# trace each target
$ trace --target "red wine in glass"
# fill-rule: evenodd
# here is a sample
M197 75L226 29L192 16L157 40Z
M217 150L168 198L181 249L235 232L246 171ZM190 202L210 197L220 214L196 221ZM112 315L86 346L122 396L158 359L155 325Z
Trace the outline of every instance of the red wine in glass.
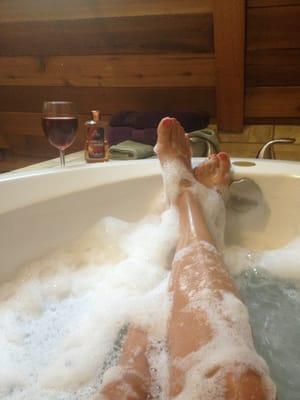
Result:
M70 146L74 142L76 133L78 126L78 119L75 111L75 107L73 103L69 102L45 102L44 105L42 119L42 125L44 132L50 143L50 144L59 149L60 153L61 165L65 166L64 150Z
M78 121L76 117L42 117L42 125L46 136L51 144L55 147L59 149L64 150L70 146L73 142L75 138L75 134L77 130L78 125Z

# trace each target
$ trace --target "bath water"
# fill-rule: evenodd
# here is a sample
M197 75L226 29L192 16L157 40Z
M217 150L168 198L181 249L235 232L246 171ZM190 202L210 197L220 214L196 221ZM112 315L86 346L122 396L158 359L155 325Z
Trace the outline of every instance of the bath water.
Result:
M277 386L279 400L299 400L300 394L300 288L291 282L279 280L263 270L254 268L246 271L235 279L240 290L241 296L248 308L256 348L259 353L267 362L270 368L271 375Z
M127 326L133 322L147 329L154 345L164 340L170 305L168 290L169 273L178 236L178 220L176 210L170 209L160 216L152 215L137 223L129 223L112 218L103 219L76 241L65 248L23 267L17 277L0 285L0 399L19 400L27 399L71 400L92 399L101 386L104 371L116 362ZM300 252L296 242L287 248L268 252L254 253L246 249L232 248L225 250L225 259L240 289L242 297L248 306L257 351L268 361L272 376L278 388L279 400L300 400L300 353L299 349L300 315L300 291L297 284L288 283L287 279L300 280ZM162 348L154 358L156 370L160 371L160 398L164 398L164 386L167 380L166 355ZM270 274L274 260L276 259L276 277Z

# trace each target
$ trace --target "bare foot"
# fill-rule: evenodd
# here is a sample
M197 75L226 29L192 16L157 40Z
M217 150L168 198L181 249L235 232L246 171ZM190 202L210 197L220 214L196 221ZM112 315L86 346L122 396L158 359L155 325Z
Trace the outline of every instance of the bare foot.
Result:
M179 190L175 193L178 195L181 190L190 186L193 182L197 181L209 188L216 189L222 196L225 201L227 196L226 191L230 182L230 160L227 154L223 152L217 154L213 154L209 159L203 162L193 170L191 166L191 153L188 135L186 135L183 128L177 120L173 118L165 117L160 123L157 130L158 140L155 149L161 164L162 168L167 167L169 162L178 161L185 167L188 174L184 176L178 177L177 185ZM176 180L171 180L169 186L176 184ZM178 167L173 170L173 174L179 173ZM169 187L166 191L167 193L171 191Z
M226 153L222 152L211 156L206 160L193 169L194 175L197 181L209 188L214 188L219 191L221 191L225 188L229 186L230 180L230 169L231 165L229 157Z
M155 151L159 159L162 166L168 161L178 160L182 162L190 172L192 172L191 161L191 152L189 143L189 139L180 123L174 118L167 117L162 119L157 129L157 143L155 147Z

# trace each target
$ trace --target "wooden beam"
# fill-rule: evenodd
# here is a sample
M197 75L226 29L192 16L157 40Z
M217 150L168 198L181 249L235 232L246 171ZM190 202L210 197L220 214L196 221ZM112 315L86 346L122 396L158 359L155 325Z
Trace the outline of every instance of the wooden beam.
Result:
M242 131L243 127L244 113L244 57L245 35L245 0L228 0L226 1L214 0L214 34L216 65L216 89L217 119L218 129L226 131Z

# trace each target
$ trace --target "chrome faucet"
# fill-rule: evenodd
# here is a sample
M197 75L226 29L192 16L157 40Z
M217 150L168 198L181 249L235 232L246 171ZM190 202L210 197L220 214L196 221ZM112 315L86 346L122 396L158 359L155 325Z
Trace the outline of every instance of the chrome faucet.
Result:
M204 157L207 157L211 155L211 154L218 153L219 149L217 145L214 141L213 139L214 131L213 131L209 129L202 129L204 130L194 131L189 133L189 139L192 145L203 144L205 145L205 150L203 151L204 155Z
M256 156L257 159L276 159L276 157L273 145L276 144L290 144L294 143L296 139L291 137L292 138L282 138L274 139L269 141L261 147Z

